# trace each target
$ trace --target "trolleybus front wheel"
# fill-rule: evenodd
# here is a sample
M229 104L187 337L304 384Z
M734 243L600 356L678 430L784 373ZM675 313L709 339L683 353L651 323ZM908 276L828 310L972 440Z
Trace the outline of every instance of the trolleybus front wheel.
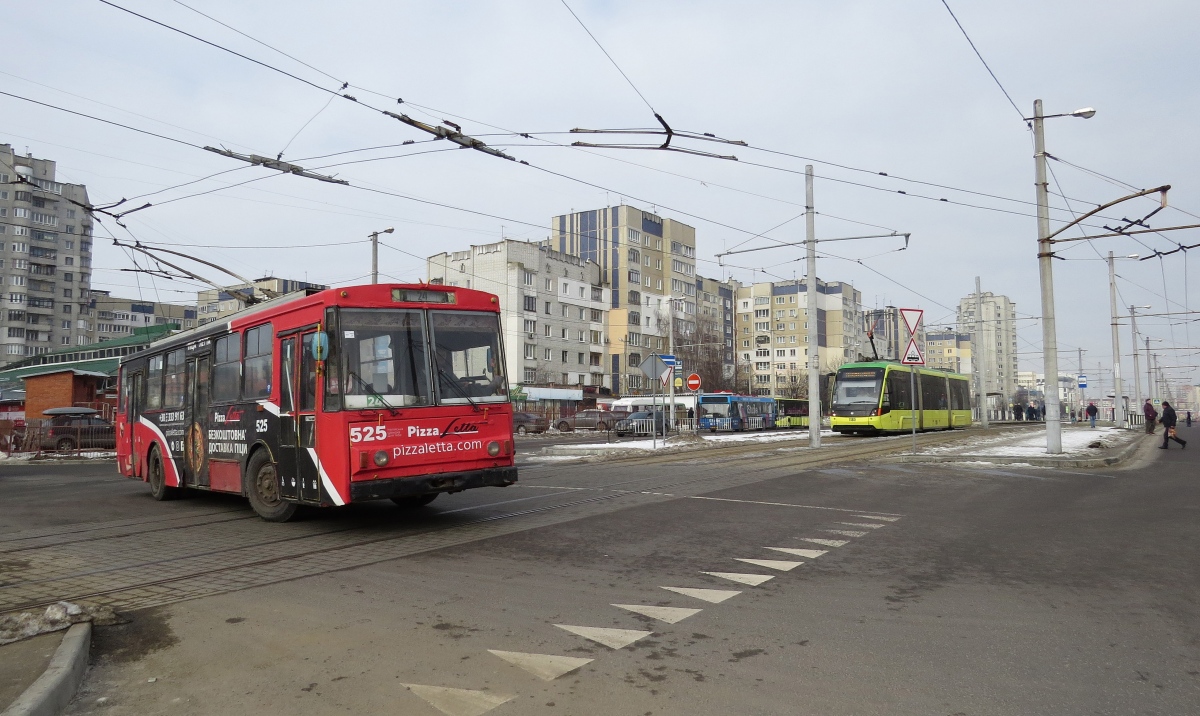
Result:
M148 479L151 489L151 495L155 500L163 501L177 498L182 491L178 488L165 486L165 470L159 449L156 445L151 450L148 461Z
M405 509L418 509L429 504L437 497L439 493L428 494L416 496L395 498L391 498L391 501L399 507Z
M247 491L249 500L254 511L264 520L274 522L286 522L294 516L298 508L297 503L285 501L282 497L276 463L271 461L266 450L258 450L251 459L247 468Z

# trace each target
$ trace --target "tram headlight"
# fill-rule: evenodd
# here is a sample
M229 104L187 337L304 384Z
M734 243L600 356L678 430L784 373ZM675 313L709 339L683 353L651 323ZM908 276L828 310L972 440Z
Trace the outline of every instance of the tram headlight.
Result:
M492 457L497 457L500 453L500 445L498 441L493 441L488 443L487 448L488 455Z
M374 464L378 467L385 467L389 461L388 453L384 450L379 450L374 453L373 460Z

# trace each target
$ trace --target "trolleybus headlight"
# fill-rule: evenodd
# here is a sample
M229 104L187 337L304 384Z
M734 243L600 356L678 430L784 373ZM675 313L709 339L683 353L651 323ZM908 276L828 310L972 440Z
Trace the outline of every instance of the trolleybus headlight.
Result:
M389 460L387 452L383 450L375 451L373 458L374 464L378 467L383 467L387 465Z
M498 441L493 441L488 443L487 447L487 451L490 457L497 457L500 453L500 445Z

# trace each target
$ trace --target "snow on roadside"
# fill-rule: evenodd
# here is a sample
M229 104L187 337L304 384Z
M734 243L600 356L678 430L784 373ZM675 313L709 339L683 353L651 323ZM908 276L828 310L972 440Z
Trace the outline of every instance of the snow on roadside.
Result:
M695 439L686 433L682 441L677 435L665 440L661 438L656 441L649 438L622 442L602 443L576 443L553 447L583 450L649 450L673 448L683 445L694 444L696 438L705 443L724 443L739 442L762 443L789 441L808 441L808 430L794 430L792 431L761 433L732 433L696 434ZM833 436L837 434L832 431L822 429L821 436Z
M28 612L0 617L0 646L45 633L66 629L75 623L90 621L98 625L109 625L117 622L116 613L108 606L83 606L65 601L61 601L47 607L44 612Z

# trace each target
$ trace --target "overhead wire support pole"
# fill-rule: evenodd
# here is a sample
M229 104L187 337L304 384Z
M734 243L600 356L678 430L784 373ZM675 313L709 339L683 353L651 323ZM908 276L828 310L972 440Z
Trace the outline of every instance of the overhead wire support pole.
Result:
M203 149L220 155L246 162L256 166L262 166L285 173L329 183L344 185L349 185L348 181L335 178L327 175L317 174L295 164L264 156L253 154L245 155L228 150L205 146Z
M1120 349L1118 329L1117 298L1115 279L1115 262L1114 253L1110 251L1107 258L1109 274L1110 311L1111 319L1111 336L1113 352L1114 410L1113 418L1115 426L1119 428L1128 427L1124 402L1120 360Z
M1035 144L1035 188L1037 208L1038 254L1043 336L1044 393L1046 436L1046 453L1051 454L1062 454L1060 394L1053 281L1053 258L1050 223L1042 102L1039 98L1034 105L1033 125Z
M806 338L808 342L809 363L808 374L809 426L810 447L819 449L821 432L821 407L818 341L814 339L818 325L817 303L816 248L817 240L815 236L814 180L813 165L805 165L805 176L806 272Z
M975 280L976 286L976 292L975 341L972 349L977 381L977 399L980 410L980 422L983 429L989 429L989 424L986 377L986 362L983 358L984 352L981 282L980 277L976 276Z
M1139 361L1138 334L1136 322L1136 306L1130 305L1129 309L1131 321L1131 328L1132 350L1134 385L1135 394L1133 402L1132 410L1139 410L1143 402L1142 395Z

